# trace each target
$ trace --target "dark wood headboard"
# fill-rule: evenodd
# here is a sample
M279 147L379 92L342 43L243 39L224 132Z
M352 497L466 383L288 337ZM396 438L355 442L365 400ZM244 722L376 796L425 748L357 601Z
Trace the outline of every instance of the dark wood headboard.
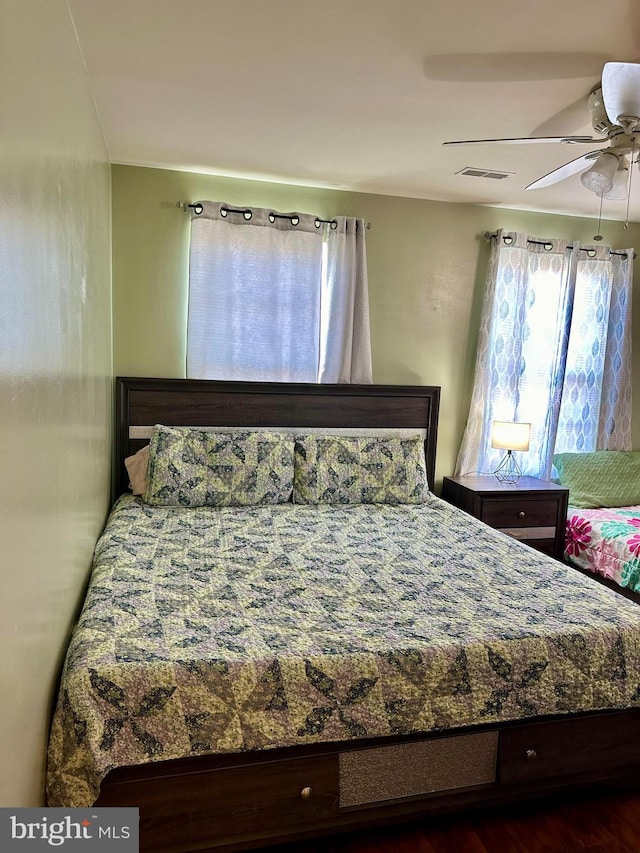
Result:
M128 479L123 460L148 443L144 428L159 424L171 426L214 426L253 428L271 427L330 428L407 428L425 431L425 456L429 486L433 488L434 479L440 388L436 386L371 385L234 382L229 381L117 377L116 382L117 429L116 434L116 494L128 491Z

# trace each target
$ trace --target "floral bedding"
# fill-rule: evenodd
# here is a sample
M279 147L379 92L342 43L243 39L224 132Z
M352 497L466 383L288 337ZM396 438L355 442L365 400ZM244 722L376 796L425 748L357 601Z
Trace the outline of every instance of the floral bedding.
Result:
M600 574L633 591L640 592L640 505L616 508L580 509L570 506L566 525L565 556L571 562L596 574Z
M102 779L112 768L190 756L422 732L532 717L640 705L640 608L592 579L575 576L575 570L493 530L430 494L423 505L277 505L242 507L151 507L132 495L119 498L96 548L94 566L86 600L68 651L50 737L47 785L49 806L80 807L94 803Z

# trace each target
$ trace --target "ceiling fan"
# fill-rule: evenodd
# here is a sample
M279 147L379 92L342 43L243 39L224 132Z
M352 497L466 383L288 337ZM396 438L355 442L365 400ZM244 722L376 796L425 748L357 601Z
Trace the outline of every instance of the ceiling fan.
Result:
M607 62L603 67L602 81L593 88L588 97L588 106L594 131L599 137L580 136L538 137L452 141L442 144L448 146L495 144L561 143L575 145L608 145L588 152L553 170L527 186L527 190L547 187L580 172L582 184L601 198L614 199L628 198L630 163L638 161L637 153L640 136L640 63Z

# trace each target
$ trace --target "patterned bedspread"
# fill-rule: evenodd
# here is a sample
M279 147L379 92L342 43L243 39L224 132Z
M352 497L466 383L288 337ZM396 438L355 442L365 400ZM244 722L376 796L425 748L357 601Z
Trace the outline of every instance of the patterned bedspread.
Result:
M640 593L640 506L630 506L617 508L579 509L570 506L568 511L565 546L565 555L568 560L583 568L611 579L620 585Z
M186 756L427 731L543 715L640 705L640 608L589 578L576 579L574 570L492 530L435 497L418 506L277 506L242 508L152 508L129 496L119 499L96 549L95 565L83 612L70 644L50 738L47 798L50 806L87 806L96 800L101 779L111 768Z

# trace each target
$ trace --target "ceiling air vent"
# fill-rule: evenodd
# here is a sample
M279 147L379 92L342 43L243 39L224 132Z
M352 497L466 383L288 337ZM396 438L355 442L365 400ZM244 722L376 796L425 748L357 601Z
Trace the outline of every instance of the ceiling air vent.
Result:
M470 167L466 167L455 174L500 180L510 177L513 173L503 172L492 170L481 169Z

